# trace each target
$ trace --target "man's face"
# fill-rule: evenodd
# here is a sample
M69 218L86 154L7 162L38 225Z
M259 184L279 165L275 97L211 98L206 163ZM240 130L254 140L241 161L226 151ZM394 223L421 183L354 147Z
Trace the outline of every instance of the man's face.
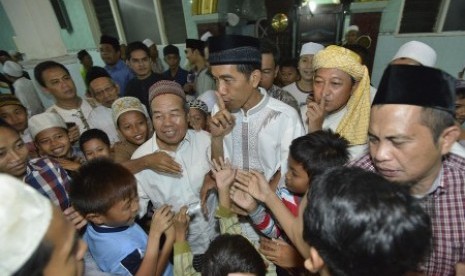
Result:
M175 151L180 142L184 139L188 128L187 115L184 109L184 102L179 96L172 94L164 94L158 96L151 102L152 118L154 128L156 135L157 143L160 148L171 151Z
M275 63L273 55L268 53L266 54L262 54L261 75L260 86L268 90L272 87L275 77L277 76L278 68Z
M38 133L35 138L35 142L41 154L50 156L56 158L66 158L70 157L71 153L71 145L67 131L65 129L58 127L53 127L44 130Z
M447 153L449 149L442 137L435 143L430 129L421 123L421 116L422 108L418 106L391 104L385 105L372 106L369 130L369 146L370 154L376 169L382 176L391 181L403 183L411 183L415 186L427 188L430 187L440 171L442 155Z
M237 71L237 65L215 65L210 67L215 80L218 92L221 96L228 110L233 111L241 108L246 105L251 95L257 88L262 75L259 70L254 70L249 77Z
M341 70L333 68L321 68L316 71L313 83L314 97L315 100L318 104L324 96L325 100L325 111L329 113L333 113L342 109L348 102L355 87L349 74Z
M89 87L93 97L98 102L109 109L113 103L118 97L119 92L119 88L110 78L106 77L102 77L95 79L89 83Z
M20 133L22 133L28 126L28 116L25 108L21 106L17 105L7 105L0 107L0 118L2 119L14 128Z
M154 44L149 47L150 55L151 58L153 62L155 62L159 55L158 54L158 50L155 44Z
M300 56L299 60L298 67L299 72L302 79L308 81L312 81L313 79L313 69L312 67L313 55L307 54L309 55L304 55Z
M180 59L178 55L174 54L169 54L165 56L165 61L168 65L170 69L175 69L179 67Z
M360 32L356 31L352 30L352 31L347 32L346 36L347 44L357 44L358 34Z
M25 175L26 171L26 167L28 156L28 150L18 133L8 128L4 127L0 127L0 172L8 174L19 178Z
M119 61L120 57L120 51L116 51L111 44L100 44L100 49L99 47L101 57L105 64L110 66L114 65Z
M75 84L70 75L66 71L59 67L54 67L43 71L42 75L45 85L44 90L48 92L58 101L69 100L73 99L77 97Z
M45 240L52 244L53 250L51 257L47 265L43 271L43 276L69 275L78 276L83 275L84 268L83 267L83 259L84 255L87 250L87 246L84 241L80 238L73 225L64 217L59 209L53 206L53 214L51 222L47 231L44 237Z
M142 78L143 79L147 77L151 74L151 60L150 58L145 51L141 50L136 50L131 52L128 62L129 66L134 72L138 78Z
M91 56L89 55L85 55L81 62L81 63L85 68L89 68L93 66L93 61Z
M185 51L185 55L187 60L192 64L196 63L195 62L194 51L192 48L186 48Z
M465 121L465 98L461 98L457 97L455 102L456 114L455 116L457 121L461 124L463 124ZM0 111L0 115L1 117L1 113ZM1 112L1 107L0 110Z

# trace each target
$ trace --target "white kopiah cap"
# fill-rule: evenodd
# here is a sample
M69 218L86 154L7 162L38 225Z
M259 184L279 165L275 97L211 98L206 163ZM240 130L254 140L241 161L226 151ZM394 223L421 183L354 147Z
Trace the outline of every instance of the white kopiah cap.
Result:
M51 128L57 127L67 129L67 126L65 122L62 117L58 114L53 112L45 112L32 116L29 120L28 125L30 133L33 139L35 139L36 135L40 133L42 131Z
M142 43L146 45L148 47L152 46L154 43L151 39L148 38L142 41Z
M5 174L0 174L0 256L0 275L10 275L14 273L25 264L36 250L46 233L51 222L52 216L52 205L50 200L28 185L9 175Z
M17 63L9 60L4 63L3 68L4 73L10 76L15 77L19 77L23 76L23 72L22 67Z
M410 58L418 62L424 66L433 67L435 66L437 57L435 50L428 45L422 42L416 41L409 41L401 46L395 55L392 60L400 58Z
M359 31L359 27L356 25L351 25L347 28L347 32L352 31L357 31L357 32Z
M200 38L200 40L205 41L207 41L209 37L213 36L211 32L209 31L207 31L207 32L203 34Z
M321 50L325 49L324 48L324 46L320 44L311 42L310 42L303 44L301 49L300 56L305 55L314 55Z

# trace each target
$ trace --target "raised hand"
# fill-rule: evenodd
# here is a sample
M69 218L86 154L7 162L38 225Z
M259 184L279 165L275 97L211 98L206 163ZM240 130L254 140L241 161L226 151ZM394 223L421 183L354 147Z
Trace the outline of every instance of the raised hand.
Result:
M214 160L213 158L212 165L212 171L211 169L214 179L215 177L216 184L219 190L229 189L229 188L232 184L235 178L237 170L232 168L232 166L229 160L227 159L223 162L223 158L219 157L219 161Z
M187 210L188 210L187 206L183 206L179 211L174 217L174 221L175 237L177 242L181 241L185 241L189 225L190 219L190 218L187 214Z
M75 229L79 230L84 226L87 224L87 220L78 212L73 208L75 207L69 207L63 211L63 213L68 220L75 226Z
M265 202L268 195L273 192L270 187L269 183L265 179L264 175L256 171L247 172L239 171L236 176L236 181L233 186L249 194L256 199L260 201Z
M249 213L255 211L258 205L255 199L249 194L248 193L238 189L233 186L230 191L230 197L231 199L235 204Z
M273 240L266 238L261 237L260 240L260 244L259 251L269 260L275 264L281 267L287 268L298 267L302 267L304 260L297 250L291 245L282 240Z
M218 92L214 92L216 93L219 110L211 119L210 124L210 130L212 137L223 137L231 131L234 126L235 122L235 118L226 107L226 106L221 96Z
M160 207L161 208L156 209L152 217L152 218L149 236L151 234L161 236L161 234L167 230L173 223L174 212L171 211L171 206L165 204Z
M322 129L324 119L326 115L325 106L325 104L326 100L324 96L321 99L319 104L314 101L310 101L307 105L307 111L306 113L308 122L308 127L309 133Z
M73 143L79 140L80 136L80 133L79 128L76 124L68 128L68 136L70 140L71 143Z

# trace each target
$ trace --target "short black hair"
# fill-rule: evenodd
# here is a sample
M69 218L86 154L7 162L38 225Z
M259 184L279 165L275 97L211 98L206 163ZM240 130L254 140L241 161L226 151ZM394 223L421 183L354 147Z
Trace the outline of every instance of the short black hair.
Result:
M137 196L137 186L135 177L130 171L121 165L116 163L109 159L103 158L96 158L81 166L72 180L69 195L73 206L80 214L84 216L90 213L102 214L106 214L111 207L120 201L128 199Z
M68 75L70 75L69 70L62 64L54 61L48 60L50 61L45 61L38 64L34 69L34 76L37 81L42 87L46 87L46 85L43 79L43 72L46 70L53 68L60 68L64 70Z
M261 64L237 64L236 67L237 71L242 74L244 74L248 79L251 75L253 71L254 72L256 70L261 70Z
M249 273L258 276L264 276L266 273L266 268L264 260L251 243L246 238L241 235L234 235L224 234L217 237L210 243L209 247L205 253L201 276L210 276L227 275L230 273Z
M129 60L130 60L131 56L131 53L137 50L143 50L145 53L146 51L147 56L150 56L150 51L148 47L143 43L140 41L135 41L128 44L126 50L126 59Z
M295 59L285 59L280 62L280 68L287 67L292 67L296 69L297 70L298 65L298 61Z
M296 162L301 164L307 173L308 177L311 178L323 172L330 167L342 166L348 162L350 155L348 150L349 142L339 134L329 130L319 130L297 138L293 140L290 146L289 154Z
M95 129L90 129L83 132L80 137L79 140L79 144L81 151L83 151L83 147L85 143L93 139L97 139L101 141L110 147L110 141L108 136L105 132L100 129L93 128Z
M368 65L370 62L370 54L367 48L361 45L357 44L346 44L341 47L343 47L352 51L358 55L361 59L361 64L364 65Z
M1 127L12 130L13 131L19 135L19 132L12 126L4 120L5 119L0 118L0 127Z
M429 107L422 107L421 115L420 119L422 124L429 128L432 134L434 143L438 142L440 136L445 129L454 125L455 123L455 119L453 115L447 111Z
M411 196L408 192L408 187L397 185L385 179L380 175L354 167L337 167L326 171L315 178L308 194L308 203L304 212L304 226L303 237L308 244L316 249L328 268L331 275L335 276L402 275L407 271L414 270L418 264L429 252L432 234L430 218L420 205L418 200Z
M77 58L81 61L87 56L91 57L90 56L90 55L87 51L83 49L84 50L80 50L77 54Z
M268 38L262 38L260 41L260 53L263 54L272 54L274 60L275 66L278 66L280 62L280 55L279 50L276 45L277 44L273 44Z

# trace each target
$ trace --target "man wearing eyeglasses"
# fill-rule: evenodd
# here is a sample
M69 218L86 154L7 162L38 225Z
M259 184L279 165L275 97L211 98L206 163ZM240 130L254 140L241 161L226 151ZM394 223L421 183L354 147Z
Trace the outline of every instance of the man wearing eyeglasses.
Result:
M88 121L91 128L97 128L103 130L108 135L111 145L120 140L112 118L112 111L111 107L114 101L119 98L119 85L115 83L106 70L101 67L93 66L88 72L86 76L86 82L90 94L93 99L101 105L94 108L89 115Z

